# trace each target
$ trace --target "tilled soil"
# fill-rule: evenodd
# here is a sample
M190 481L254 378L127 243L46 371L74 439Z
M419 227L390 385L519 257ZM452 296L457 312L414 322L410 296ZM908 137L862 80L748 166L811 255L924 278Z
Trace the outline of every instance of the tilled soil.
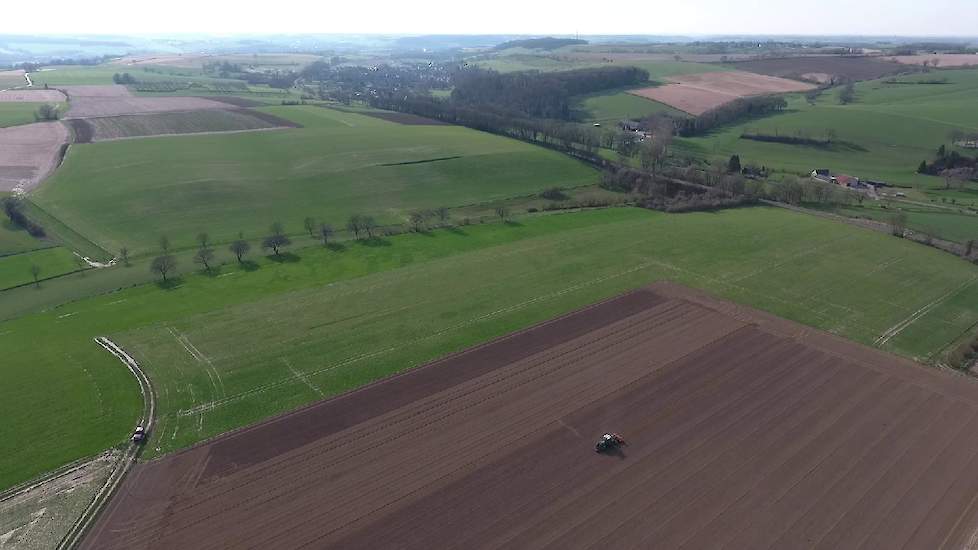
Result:
M739 98L751 96L803 91L815 88L812 85L787 79L741 71L721 71L670 77L671 83L662 86L633 90L629 93L657 101L697 116L703 113Z
M56 103L63 102L67 99L64 94L57 90L27 89L21 89L19 90L10 90L0 91L0 102L39 102Z
M0 191L8 191L17 190L26 191L34 187L58 165L65 145L68 141L68 130L59 122L43 122L0 129Z
M83 548L555 548L838 548L854 546L925 548L960 547L978 527L974 495L978 489L978 387L972 380L927 368L817 331L670 284L657 284L165 458L137 466L85 542ZM605 431L621 432L630 444L615 454L595 454L593 444Z
M891 58L856 56L810 56L806 57L797 57L758 59L740 62L732 65L739 70L786 78L797 78L807 73L823 73L847 80L871 80L899 72L904 69Z
M114 116L149 113L156 113L203 110L208 109L235 109L233 105L226 103L198 97L173 97L77 96L69 92L71 102L66 118L84 118Z

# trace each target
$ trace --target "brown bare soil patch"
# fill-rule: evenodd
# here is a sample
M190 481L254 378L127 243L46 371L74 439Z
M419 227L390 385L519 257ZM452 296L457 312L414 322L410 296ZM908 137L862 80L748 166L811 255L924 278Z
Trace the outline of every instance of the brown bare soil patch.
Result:
M35 186L57 166L69 137L67 128L59 122L44 122L0 129L0 191L29 190Z
M917 65L921 65L925 62L939 67L951 67L978 66L978 53L973 54L926 54L910 56L903 56L889 57L886 59L902 64ZM935 58L939 62L935 65L934 62Z
M57 90L31 89L10 90L0 91L0 102L27 102L56 103L63 102L67 99L64 94Z
M341 548L345 549L518 548L835 548L854 540L878 548L956 548L974 532L978 519L973 502L978 486L978 387L973 380L929 369L834 336L670 284L657 284L157 461L137 465L84 543L82 548ZM594 441L607 430L621 432L630 444L615 454L595 454Z
M675 54L665 53L619 52L573 52L567 56L573 60L586 61L597 61L621 63L626 64L630 62L676 62ZM746 59L754 57L750 54L682 54L678 61L683 62L712 63L718 63L722 61L730 61Z
M404 125L449 125L445 122L412 114L392 112L362 112L361 114Z
M5 88L22 86L26 85L26 81L23 70L7 70L5 71L0 71L0 89L5 89Z
M888 75L897 73L904 69L898 64L883 58L866 57L814 56L812 57L799 57L764 59L739 62L734 64L738 70L785 78L804 79L803 75L814 73L821 73L849 80L873 80Z
M671 83L667 85L628 91L632 94L657 101L694 115L698 115L738 98L749 96L803 91L814 88L812 85L780 78L738 71L722 71L669 77Z
M81 98L107 98L132 97L133 95L127 87L122 85L78 85L74 86L67 86L61 87L72 99Z
M191 97L82 97L71 96L71 105L66 118L87 118L136 114L190 111L212 109L229 109L234 107L229 104L203 98Z

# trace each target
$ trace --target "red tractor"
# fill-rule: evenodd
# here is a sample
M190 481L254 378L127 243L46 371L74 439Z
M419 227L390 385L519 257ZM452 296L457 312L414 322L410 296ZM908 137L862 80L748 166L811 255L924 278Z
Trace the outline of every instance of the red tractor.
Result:
M605 433L595 445L595 452L600 453L607 452L615 450L628 444L620 434L614 433Z

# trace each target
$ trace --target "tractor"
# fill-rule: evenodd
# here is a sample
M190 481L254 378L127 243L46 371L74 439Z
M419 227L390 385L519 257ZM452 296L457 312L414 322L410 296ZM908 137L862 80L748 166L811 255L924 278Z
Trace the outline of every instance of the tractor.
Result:
M613 451L627 444L622 436L616 433L605 433L598 441L595 446L595 451L598 453Z
M131 437L131 441L135 443L140 443L144 441L147 435L146 431L143 426L136 426L133 433Z

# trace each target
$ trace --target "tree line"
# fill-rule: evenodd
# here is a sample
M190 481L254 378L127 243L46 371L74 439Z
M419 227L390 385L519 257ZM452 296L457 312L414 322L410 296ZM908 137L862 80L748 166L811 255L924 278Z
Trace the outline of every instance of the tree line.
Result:
M648 71L634 67L599 67L549 73L531 72L502 73L475 67L461 71L455 75L452 101L469 107L489 108L498 112L518 113L529 117L566 120L571 118L571 100L575 96L615 88L646 83L649 77Z
M25 213L23 200L17 197L4 197L0 202L6 215L12 224L25 230L33 237L42 238L47 235L43 227L29 218Z
M707 111L694 118L675 118L676 131L680 136L687 137L705 134L721 126L727 125L741 120L784 111L787 107L787 100L781 96L754 96L740 98Z

